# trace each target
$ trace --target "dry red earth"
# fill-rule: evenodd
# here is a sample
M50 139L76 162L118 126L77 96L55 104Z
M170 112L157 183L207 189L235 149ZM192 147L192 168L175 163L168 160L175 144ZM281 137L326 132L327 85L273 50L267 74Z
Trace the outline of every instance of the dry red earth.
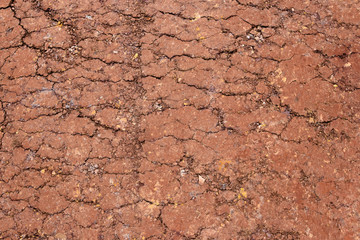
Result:
M130 239L360 239L359 167L360 149L360 1L354 0L137 0L0 0L0 239L94 239L99 240Z

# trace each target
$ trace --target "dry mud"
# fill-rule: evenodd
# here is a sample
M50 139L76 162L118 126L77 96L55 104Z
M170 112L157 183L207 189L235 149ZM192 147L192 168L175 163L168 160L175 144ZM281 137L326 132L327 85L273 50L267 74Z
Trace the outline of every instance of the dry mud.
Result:
M359 209L360 105L360 12L360 1L318 0L314 1L264 0L123 0L0 0L0 239L139 239L360 239Z

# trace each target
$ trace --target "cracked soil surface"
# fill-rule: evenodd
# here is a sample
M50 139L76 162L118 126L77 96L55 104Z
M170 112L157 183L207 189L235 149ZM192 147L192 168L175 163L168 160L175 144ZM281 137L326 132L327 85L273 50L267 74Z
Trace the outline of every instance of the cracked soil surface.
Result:
M360 4L358 0L130 0L0 0L0 239L93 239L97 240L132 239L360 239L359 192L360 126Z

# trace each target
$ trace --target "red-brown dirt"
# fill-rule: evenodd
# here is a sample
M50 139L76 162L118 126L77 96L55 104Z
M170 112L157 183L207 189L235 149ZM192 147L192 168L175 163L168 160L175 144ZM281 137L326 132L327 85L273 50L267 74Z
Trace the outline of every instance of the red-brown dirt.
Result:
M132 239L360 239L359 193L360 123L360 2L353 0L338 1L332 0L303 1L275 0L70 0L0 0L0 239L95 239L99 240Z

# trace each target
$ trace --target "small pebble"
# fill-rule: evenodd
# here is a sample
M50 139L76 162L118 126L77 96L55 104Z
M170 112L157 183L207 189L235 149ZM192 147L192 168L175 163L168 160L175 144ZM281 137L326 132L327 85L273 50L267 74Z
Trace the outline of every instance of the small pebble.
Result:
M202 176L199 175L199 183L200 185L204 184L205 180Z

